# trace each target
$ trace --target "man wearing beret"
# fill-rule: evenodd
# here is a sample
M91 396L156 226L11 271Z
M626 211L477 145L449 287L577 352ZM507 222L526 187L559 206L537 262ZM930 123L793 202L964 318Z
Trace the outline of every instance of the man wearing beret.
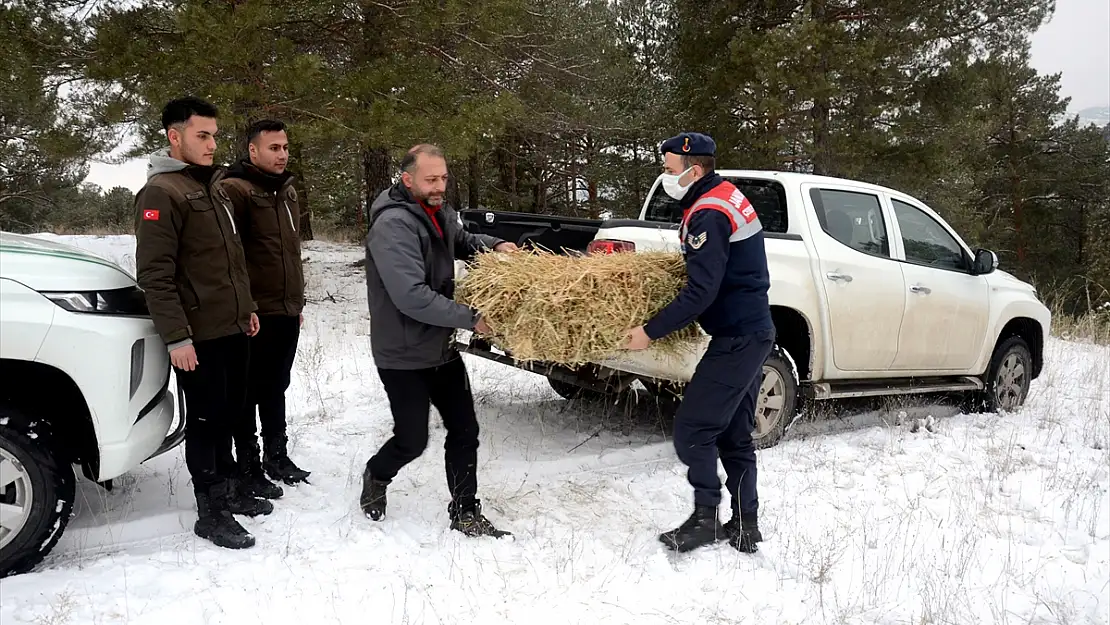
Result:
M762 228L757 212L742 192L715 172L715 142L701 133L683 133L662 143L666 171L660 184L665 192L680 203L682 218L679 233L689 279L676 298L643 326L629 330L626 349L645 350L652 342L697 321L712 339L684 393L675 421L674 442L678 457L688 468L688 479L694 491L694 513L678 527L659 536L660 540L674 550L686 551L727 538L734 548L752 554L762 539L757 524L756 456L753 442L754 412L764 364L776 337L768 300L769 276ZM726 485L731 497L732 519L722 526L718 516L722 488L717 472L718 454L727 474Z

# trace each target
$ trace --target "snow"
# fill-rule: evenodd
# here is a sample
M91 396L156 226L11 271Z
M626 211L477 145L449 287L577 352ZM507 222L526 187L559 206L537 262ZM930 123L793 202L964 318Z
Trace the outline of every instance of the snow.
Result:
M678 556L665 551L655 537L690 513L691 493L669 439L669 426L658 424L650 405L592 406L561 401L538 376L468 356L480 421L479 486L487 517L516 535L512 540L470 539L448 530L442 453L444 433L433 412L432 438L424 455L402 471L391 488L388 517L378 524L363 517L357 506L362 466L392 430L389 408L369 352L368 323L359 248L312 241L305 251L310 301L288 401L293 459L312 472L311 485L287 487L272 516L240 519L257 538L257 547L239 552L221 549L191 534L194 506L181 446L120 478L110 493L81 479L73 519L55 550L37 571L3 580L0 622L8 623L522 623L532 620L566 623L961 623L1109 623L1110 603L1110 349L1054 340L1046 345L1047 372L1034 383L1025 410L1013 415L965 415L931 404L865 411L832 405L833 418L799 422L783 442L758 456L764 542L758 555L741 554L725 543ZM134 251L117 238L65 237L70 242L131 263ZM626 413L639 419L629 436L620 432Z

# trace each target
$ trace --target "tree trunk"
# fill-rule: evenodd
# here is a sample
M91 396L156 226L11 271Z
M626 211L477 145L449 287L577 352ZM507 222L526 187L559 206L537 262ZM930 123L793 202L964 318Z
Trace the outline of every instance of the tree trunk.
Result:
M290 166L287 170L295 176L293 184L297 194L300 213L298 229L301 241L309 241L314 239L311 220L311 212L309 200L308 186L304 178L305 167L301 145L299 142L290 144Z
M364 203L359 207L356 218L356 224L361 234L366 232L365 219L374 200L380 193L391 185L390 167L391 161L387 148L382 147L364 149L362 154L363 182L365 193Z
M829 143L831 106L829 96L819 93L815 98L810 112L813 141L812 173L816 175L834 175ZM825 22L827 14L825 0L812 0L812 18L819 22ZM828 80L829 71L826 59L822 56L818 66L818 72L822 79L821 90L826 88L824 81Z
M467 188L468 198L467 205L468 209L475 210L479 209L481 205L478 185L479 183L479 170L478 159L476 154L471 154L467 160L467 169L468 181Z
M597 219L600 217L600 209L598 199L598 188L596 174L592 168L594 145L591 133L587 133L585 143L585 175L587 183L589 210L590 218Z

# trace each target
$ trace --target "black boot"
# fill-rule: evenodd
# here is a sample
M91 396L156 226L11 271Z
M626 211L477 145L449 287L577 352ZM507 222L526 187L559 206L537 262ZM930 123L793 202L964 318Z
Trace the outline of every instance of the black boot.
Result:
M196 492L198 518L194 525L194 533L198 536L209 540L218 546L233 549L242 549L254 546L255 538L235 520L228 508L227 484L220 484L206 492Z
M362 488L360 499L360 506L366 516L375 521L380 521L385 517L387 500L386 495L387 487L390 482L374 479L370 473L369 467L364 468Z
M479 501L475 501L473 505L461 508L453 502L449 505L448 509L451 520L450 528L471 537L489 536L496 538L513 535L510 532L498 529L485 517L481 513L481 505Z
M300 468L287 456L287 439L275 437L265 441L264 448L263 468L270 479L283 482L288 485L306 482L311 473Z
M745 513L738 514L734 512L732 518L724 526L730 545L743 553L754 553L758 551L757 543L762 542L763 538L758 527L758 518L756 513L749 514Z
M694 511L690 517L678 527L659 536L659 540L672 549L682 552L689 551L705 545L714 543L727 536L718 516L717 508L713 506L696 505Z
M239 491L241 495L254 498L277 499L281 498L284 493L281 487L267 480L259 457L260 450L256 442L254 445L245 445L243 449L237 449L237 464L239 471Z
M248 516L252 516L267 515L272 513L274 509L273 505L270 501L243 494L243 491L239 484L239 479L228 479L230 486L230 493L228 497L227 509L233 514L238 514Z

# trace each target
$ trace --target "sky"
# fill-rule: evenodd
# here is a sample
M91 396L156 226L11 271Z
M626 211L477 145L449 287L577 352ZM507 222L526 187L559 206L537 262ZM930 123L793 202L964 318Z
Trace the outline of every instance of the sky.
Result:
M1032 66L1042 74L1060 73L1061 96L1071 98L1069 113L1075 113L1086 108L1110 106L1110 0L1056 0L1055 12L1052 18L1035 33L1032 40ZM107 188L123 186L137 192L145 182L146 159L136 159L120 164L90 163L90 176L85 180Z

